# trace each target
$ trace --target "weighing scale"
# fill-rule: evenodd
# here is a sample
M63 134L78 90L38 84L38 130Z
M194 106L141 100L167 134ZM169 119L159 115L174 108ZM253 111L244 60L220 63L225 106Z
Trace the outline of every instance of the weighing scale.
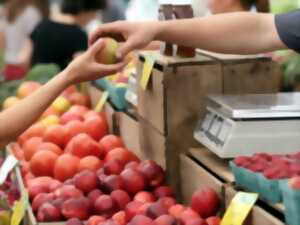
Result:
M255 94L240 96L210 96L208 99L207 112L204 120L199 122L193 136L206 147L222 158L233 158L239 156L249 156L258 153L285 154L294 153L300 151L300 93L293 93L287 94L282 93L278 94Z
M137 72L133 73L131 73L129 77L128 86L125 96L125 99L134 106L137 107L138 103L138 99L137 90L138 89Z

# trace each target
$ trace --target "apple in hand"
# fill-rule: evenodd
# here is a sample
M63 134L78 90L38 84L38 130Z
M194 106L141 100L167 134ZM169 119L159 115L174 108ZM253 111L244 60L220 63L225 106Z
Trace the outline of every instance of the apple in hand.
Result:
M114 64L117 62L117 58L116 54L117 50L119 47L119 45L117 41L111 38L103 38L104 46L102 50L96 55L96 61L102 64Z

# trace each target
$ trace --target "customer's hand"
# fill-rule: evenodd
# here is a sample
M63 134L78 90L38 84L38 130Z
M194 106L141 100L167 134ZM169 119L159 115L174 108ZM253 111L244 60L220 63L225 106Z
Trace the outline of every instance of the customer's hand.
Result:
M74 59L65 70L67 77L68 75L69 82L73 84L76 83L99 79L105 76L114 74L119 71L123 69L126 64L123 62L117 64L109 65L99 64L96 60L96 54L102 50L105 44L101 39L95 42L86 52L79 56Z
M99 38L104 37L110 37L114 38L119 41L125 41L125 43L121 45L117 53L117 57L120 59L124 58L128 53L132 51L137 49L141 49L145 47L152 41L156 38L159 32L159 27L157 22L123 22L119 21L121 22L116 22L102 25L90 36L89 40L89 44L91 45L96 42Z

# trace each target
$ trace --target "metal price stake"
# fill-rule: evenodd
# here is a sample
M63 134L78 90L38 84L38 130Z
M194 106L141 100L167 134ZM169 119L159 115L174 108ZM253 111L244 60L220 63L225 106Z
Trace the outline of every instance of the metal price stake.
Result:
M262 152L274 154L284 154L294 153L300 150L300 93L281 93L277 94L255 94L240 96L212 96L208 97L207 113L204 119L199 122L194 133L194 138L204 145L210 150L222 158L232 158L243 155L247 156Z

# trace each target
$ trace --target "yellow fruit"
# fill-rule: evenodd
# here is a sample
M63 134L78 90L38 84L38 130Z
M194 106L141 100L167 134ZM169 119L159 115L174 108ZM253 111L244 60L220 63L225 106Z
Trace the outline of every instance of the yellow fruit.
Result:
M8 98L3 102L3 109L6 109L11 107L15 105L17 104L15 103L17 103L21 100L17 97L13 96Z
M66 98L62 97L59 97L52 103L52 107L56 112L60 113L64 113L64 112L68 111L71 106L70 100L69 102Z
M117 58L116 54L117 50L119 47L119 43L113 39L111 38L103 38L103 40L105 44L104 48L96 55L96 59L99 63L104 64L114 64L117 62Z
M10 225L11 215L11 213L6 211L1 211L0 214L0 225Z
M41 124L47 128L53 125L59 124L60 119L59 118L58 116L52 115L50 116L49 116L44 119L40 121Z
M25 82L22 84L20 86L17 91L17 94L19 98L24 98L28 96L38 89L38 88L42 87L40 86L42 85L36 82L34 82L28 81L30 82Z

